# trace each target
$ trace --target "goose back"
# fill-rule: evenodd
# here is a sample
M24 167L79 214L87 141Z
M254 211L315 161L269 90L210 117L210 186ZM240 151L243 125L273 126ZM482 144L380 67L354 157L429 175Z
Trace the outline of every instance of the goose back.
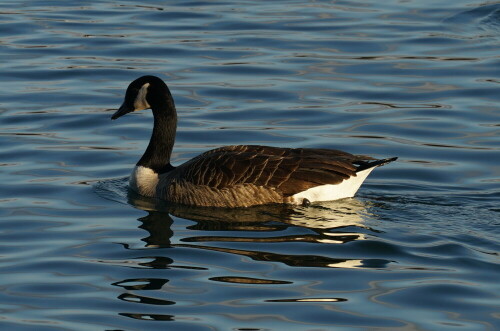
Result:
M204 206L235 207L245 207L255 205L273 203L297 203L293 196L312 188L324 185L337 185L350 178L355 177L358 165L374 159L366 156L353 155L339 150L291 148L282 148L265 146L245 145L223 147L206 152L181 165L173 170L160 176L156 195L165 200L177 203Z

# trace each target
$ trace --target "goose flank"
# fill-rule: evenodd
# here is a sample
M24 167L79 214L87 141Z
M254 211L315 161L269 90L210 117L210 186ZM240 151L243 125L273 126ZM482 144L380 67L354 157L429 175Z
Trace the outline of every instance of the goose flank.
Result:
M153 131L148 145L143 155L137 163L129 179L130 188L141 195L162 199L170 202L188 205L220 207L244 207L274 203L301 204L305 205L317 201L335 200L354 196L359 187L373 169L398 159L396 158L377 160L369 156L355 155L338 150L307 148L285 148L251 145L239 145L222 147L208 151L176 167L172 166L170 159L175 140L177 121L177 114L173 98L166 84L160 78L153 76L143 76L133 81L127 88L123 104L110 118L116 119L128 113L148 109L152 109L154 120Z

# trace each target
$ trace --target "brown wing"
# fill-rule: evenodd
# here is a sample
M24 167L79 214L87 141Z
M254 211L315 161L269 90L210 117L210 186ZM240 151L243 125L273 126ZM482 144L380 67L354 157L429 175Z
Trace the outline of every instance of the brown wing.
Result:
M337 150L319 149L297 149L270 147L265 146L241 145L237 146L228 146L208 151L178 167L176 171L178 178L196 185L204 185L220 189L242 184L253 184L257 186L273 187L281 191L285 197L316 186L326 184L337 184L350 177L355 176L357 163L371 158L362 156L357 156Z

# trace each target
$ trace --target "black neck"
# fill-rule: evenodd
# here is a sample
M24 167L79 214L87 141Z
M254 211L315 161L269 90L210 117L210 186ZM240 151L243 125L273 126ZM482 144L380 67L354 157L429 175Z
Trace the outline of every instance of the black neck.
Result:
M175 168L170 163L171 156L175 140L177 121L177 116L174 104L168 99L158 105L152 107L154 118L154 125L149 144L145 152L137 164L139 166L147 167L159 174L167 172Z

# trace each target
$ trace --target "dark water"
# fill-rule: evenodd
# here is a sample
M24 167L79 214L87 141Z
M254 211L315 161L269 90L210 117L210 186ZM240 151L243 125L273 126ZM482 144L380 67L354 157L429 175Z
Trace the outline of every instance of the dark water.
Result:
M493 330L500 328L499 272L500 152L499 80L500 3L493 1L482 3L469 0L360 2L356 1L202 2L147 1L71 1L3 1L0 5L0 237L0 329L7 330L317 330L403 329L410 330ZM120 105L127 83L143 74L157 74L167 81L175 97L180 119L174 157L177 164L203 151L226 144L262 144L292 147L326 147L379 157L400 156L399 161L375 171L354 199L295 209L268 207L240 210L181 208L127 194L126 177L146 146L153 120L147 111L110 122L111 110Z

